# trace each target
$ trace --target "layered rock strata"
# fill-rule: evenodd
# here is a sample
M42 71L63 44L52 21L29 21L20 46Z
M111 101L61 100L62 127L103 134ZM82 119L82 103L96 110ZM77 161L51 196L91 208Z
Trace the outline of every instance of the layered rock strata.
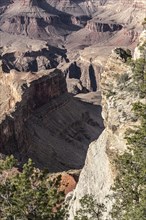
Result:
M4 154L14 154L22 163L29 157L31 157L38 167L47 167L52 172L61 171L71 169L79 169L83 166L89 143L97 138L103 129L103 124L101 116L101 107L87 103L81 99L73 97L67 93L66 82L62 72L58 70L56 70L49 73L44 71L37 73L20 73L15 71L11 71L10 74L1 73L0 95L1 93L0 102L1 106L0 111L0 117L1 121L0 130L0 152Z
M19 76L19 72L11 71L9 75L1 74L0 90L1 98L0 96L1 106L0 110L1 128L0 130L1 134L1 141L0 148L2 153L13 153L14 149L13 148L14 145L21 145L23 141L23 127L25 122L27 121L31 114L33 114L35 110L48 102L53 98L57 97L62 94L66 92L66 84L61 72L57 71L58 72L53 72L48 75L37 74L37 75L30 73L21 73ZM19 142L19 144L16 143Z

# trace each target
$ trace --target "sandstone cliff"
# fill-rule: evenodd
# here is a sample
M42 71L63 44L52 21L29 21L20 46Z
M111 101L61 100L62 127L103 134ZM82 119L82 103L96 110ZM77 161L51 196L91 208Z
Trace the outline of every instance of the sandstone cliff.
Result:
M131 111L132 107L132 103L134 103L140 99L138 93L135 92L132 87L133 85L132 71L130 66L128 66L120 55L119 50L121 49L115 49L112 53L107 62L105 69L101 77L102 103L102 114L104 119L105 129L100 136L98 140L90 144L87 155L85 165L82 171L76 188L73 194L70 204L70 215L69 220L73 220L76 212L80 208L79 201L84 195L89 194L93 194L96 200L100 203L105 202L105 196L110 193L110 188L114 181L114 178L116 174L112 161L115 152L122 153L126 148L125 131L137 123L135 116ZM111 206L111 201L106 202L107 210L110 210ZM144 30L140 38L145 42L146 38ZM104 213L103 219L111 219L108 213ZM145 102L145 99L141 99L142 102Z

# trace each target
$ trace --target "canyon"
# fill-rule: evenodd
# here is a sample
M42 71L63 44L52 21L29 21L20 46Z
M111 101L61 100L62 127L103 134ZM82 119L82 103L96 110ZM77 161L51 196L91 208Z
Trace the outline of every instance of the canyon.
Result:
M38 1L34 0L24 1L15 0L13 1L7 1L4 3L0 3L0 39L1 54L3 65L3 70L8 73L11 69L15 69L19 71L33 71L35 72L41 69L63 68L63 71L68 71L68 66L75 62L81 69L82 76L83 75L87 75L83 81L88 81L89 71L85 74L84 73L87 68L87 65L89 70L91 59L96 69L101 69L111 51L115 46L124 47L129 47L132 51L136 46L137 40L142 28L141 23L145 16L145 1L124 1L120 0L114 1L63 1L46 1L48 0ZM96 70L96 78L101 70ZM93 51L95 53L90 55L89 51Z
M21 162L25 162L30 156L38 167L49 167L50 172L61 171L72 169L79 169L83 166L89 143L93 140L97 138L103 129L103 122L101 116L101 106L92 106L92 104L82 100L67 93L66 82L62 72L59 70L55 70L48 73L43 72L38 74L22 73L20 74L14 71L7 75L1 75L1 114L0 137L1 135L0 145L1 153L6 154L14 154ZM72 157L72 153L77 156Z
M115 48L130 49L135 59L141 57L141 52L136 44L142 45L146 39L146 35L142 23L146 15L146 0L140 0L72 0L7 0L0 3L0 155L14 155L22 166L30 157L40 169L46 168L52 173L67 171L71 170L71 177L82 169L80 176L72 180L74 191L68 193L67 198L69 202L69 220L73 220L76 212L80 207L79 200L86 194L94 194L97 202L105 202L105 198L110 192L110 188L114 181L115 173L111 160L115 152L123 152L126 148L126 142L124 138L125 131L134 124L134 116L131 112L131 103L140 100L138 96L124 88L129 88L132 76L132 72ZM120 86L119 79L124 73L128 73L128 80ZM112 203L108 202L106 210L110 211ZM102 218L107 219L108 212Z

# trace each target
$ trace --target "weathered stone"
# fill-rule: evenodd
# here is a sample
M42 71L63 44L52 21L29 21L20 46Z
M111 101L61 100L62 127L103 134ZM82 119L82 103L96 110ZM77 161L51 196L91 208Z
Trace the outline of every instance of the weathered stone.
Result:
M102 102L102 114L104 119L105 129L97 140L90 144L87 154L85 165L82 170L80 176L79 181L76 188L72 194L72 197L70 201L69 212L69 220L73 220L77 210L81 207L79 201L85 194L92 194L96 200L100 203L104 203L107 209L107 210L103 215L103 220L108 219L108 220L112 219L109 214L109 212L112 206L112 200L105 199L107 198L105 197L111 193L110 189L114 181L116 175L116 171L114 167L112 162L116 153L123 153L127 148L125 137L125 132L130 128L140 123L136 120L132 120L134 119L132 112L132 103L140 101L145 103L145 99L140 99L138 93L134 91L128 91L129 81L132 82L132 71L129 66L125 64L123 60L115 55L115 51L113 51L107 62L106 66L106 70L103 72L101 80ZM129 80L125 82L123 91L119 88L118 77L126 72L129 76ZM112 93L110 83L108 82L112 82L112 88L117 93Z

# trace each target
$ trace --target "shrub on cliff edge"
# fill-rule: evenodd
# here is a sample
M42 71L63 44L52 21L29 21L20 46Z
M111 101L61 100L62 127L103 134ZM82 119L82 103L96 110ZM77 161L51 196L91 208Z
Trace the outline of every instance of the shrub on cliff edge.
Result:
M146 176L146 105L139 102L133 105L133 109L135 113L141 120L141 125L134 130L129 130L126 135L126 137L128 144L128 151L121 155L117 157L116 161L116 165L118 172L115 182L114 191L115 191L114 195L115 203L113 207L112 214L113 219L128 220L146 220L146 182L145 184Z

